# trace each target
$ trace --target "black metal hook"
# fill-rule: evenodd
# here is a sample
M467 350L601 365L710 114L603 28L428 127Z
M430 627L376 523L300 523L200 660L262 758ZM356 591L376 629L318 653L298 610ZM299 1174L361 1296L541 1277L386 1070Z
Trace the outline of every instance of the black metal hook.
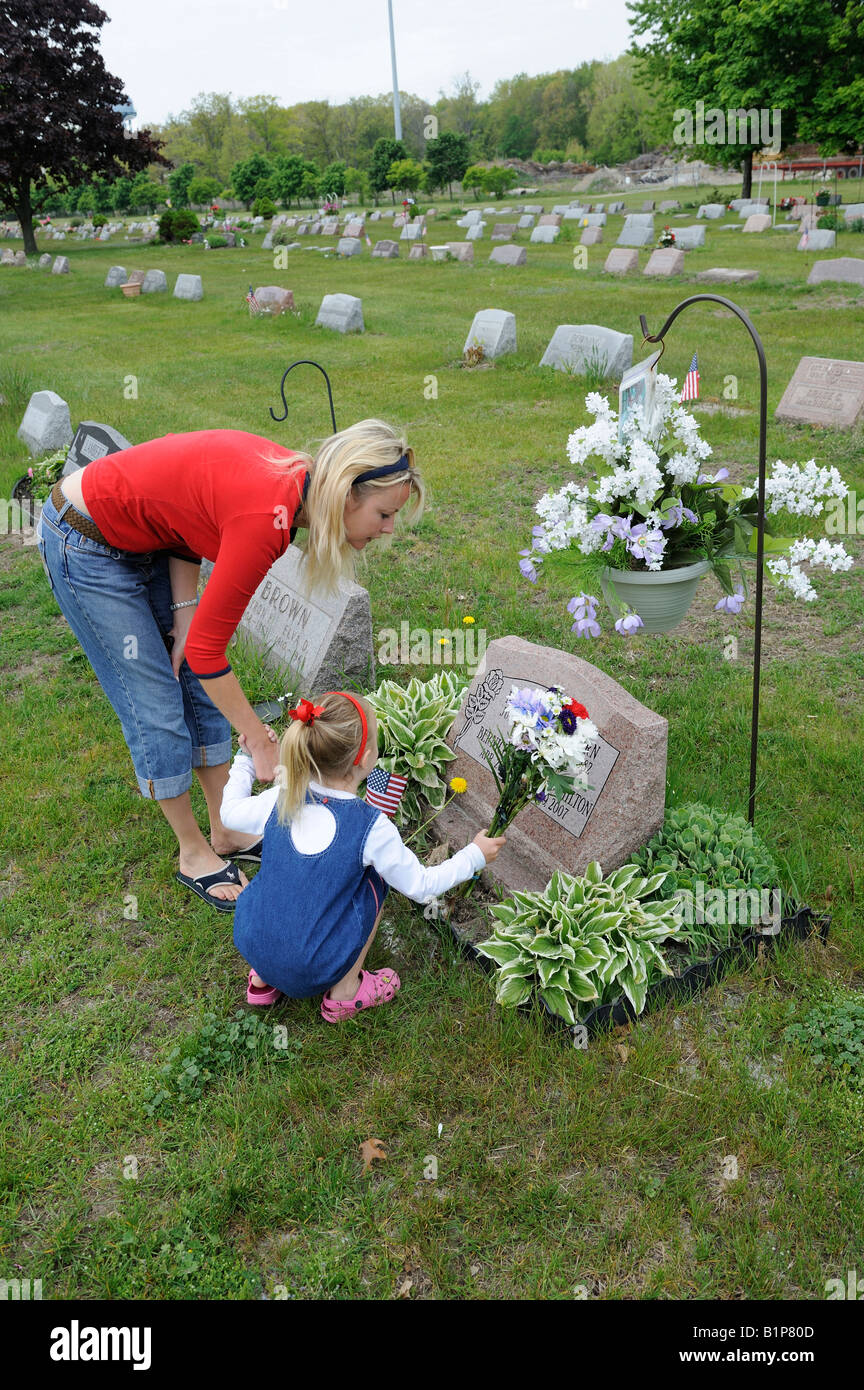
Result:
M332 392L329 376L323 367L319 363L306 359L293 362L283 374L280 385L280 393L284 411L281 417L277 417L270 406L270 417L277 422L284 421L288 415L288 408L285 396L285 382L289 372L299 365L311 365L317 367L323 374L327 387L333 431L334 435L337 431Z
M765 503L767 412L767 366L762 342L749 317L739 306L727 298L709 293L692 296L678 304L657 334L649 334L645 315L639 314L644 342L662 342L667 331L680 313L692 303L708 301L722 304L734 313L748 330L758 355L760 374L759 472L758 481L756 578L756 591L754 625L754 652L751 727L750 771L748 805L748 819L750 824L754 824L759 720L759 693L760 689Z

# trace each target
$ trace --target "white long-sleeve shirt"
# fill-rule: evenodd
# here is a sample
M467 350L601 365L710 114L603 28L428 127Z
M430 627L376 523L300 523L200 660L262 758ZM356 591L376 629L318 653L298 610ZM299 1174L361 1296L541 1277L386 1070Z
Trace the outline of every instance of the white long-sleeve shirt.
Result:
M438 866L426 867L404 844L397 828L386 815L380 813L365 840L363 866L372 866L391 887L416 902L427 903L469 878L485 866L485 855L473 841ZM274 786L256 795L250 794L255 776L253 760L246 754L238 753L233 762L223 796L220 815L223 825L239 832L261 835L278 798L279 788ZM335 818L325 805L304 805L290 823L291 838L299 853L319 854L332 842L336 828ZM311 791L329 798L352 799L354 794L310 781Z

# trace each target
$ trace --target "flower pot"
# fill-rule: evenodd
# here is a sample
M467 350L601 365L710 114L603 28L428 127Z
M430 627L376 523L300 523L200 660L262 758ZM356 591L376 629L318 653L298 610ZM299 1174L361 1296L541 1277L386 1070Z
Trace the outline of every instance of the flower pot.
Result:
M676 627L684 618L693 600L699 580L710 567L710 561L703 559L685 566L661 571L628 571L606 568L601 577L601 586L610 609L616 612L614 602L610 601L609 586L619 599L633 608L643 620L643 627L639 630L648 633L666 632Z

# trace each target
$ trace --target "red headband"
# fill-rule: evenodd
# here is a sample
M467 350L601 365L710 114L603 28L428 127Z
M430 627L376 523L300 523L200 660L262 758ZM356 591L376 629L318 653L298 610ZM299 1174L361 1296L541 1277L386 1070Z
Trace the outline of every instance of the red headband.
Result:
M337 694L342 695L354 704L360 717L362 729L362 737L360 747L357 755L352 766L357 766L360 762L362 758L366 747L367 739L367 722L365 714L359 701L354 696L347 692L343 691L329 691L324 694Z

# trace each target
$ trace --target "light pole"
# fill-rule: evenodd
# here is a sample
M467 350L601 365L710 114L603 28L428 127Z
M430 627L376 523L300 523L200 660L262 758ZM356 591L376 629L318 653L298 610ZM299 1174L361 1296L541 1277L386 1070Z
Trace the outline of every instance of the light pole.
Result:
M392 73L395 140L401 140L402 136L401 121L401 114L396 62L392 4L392 0L388 0L388 11Z

